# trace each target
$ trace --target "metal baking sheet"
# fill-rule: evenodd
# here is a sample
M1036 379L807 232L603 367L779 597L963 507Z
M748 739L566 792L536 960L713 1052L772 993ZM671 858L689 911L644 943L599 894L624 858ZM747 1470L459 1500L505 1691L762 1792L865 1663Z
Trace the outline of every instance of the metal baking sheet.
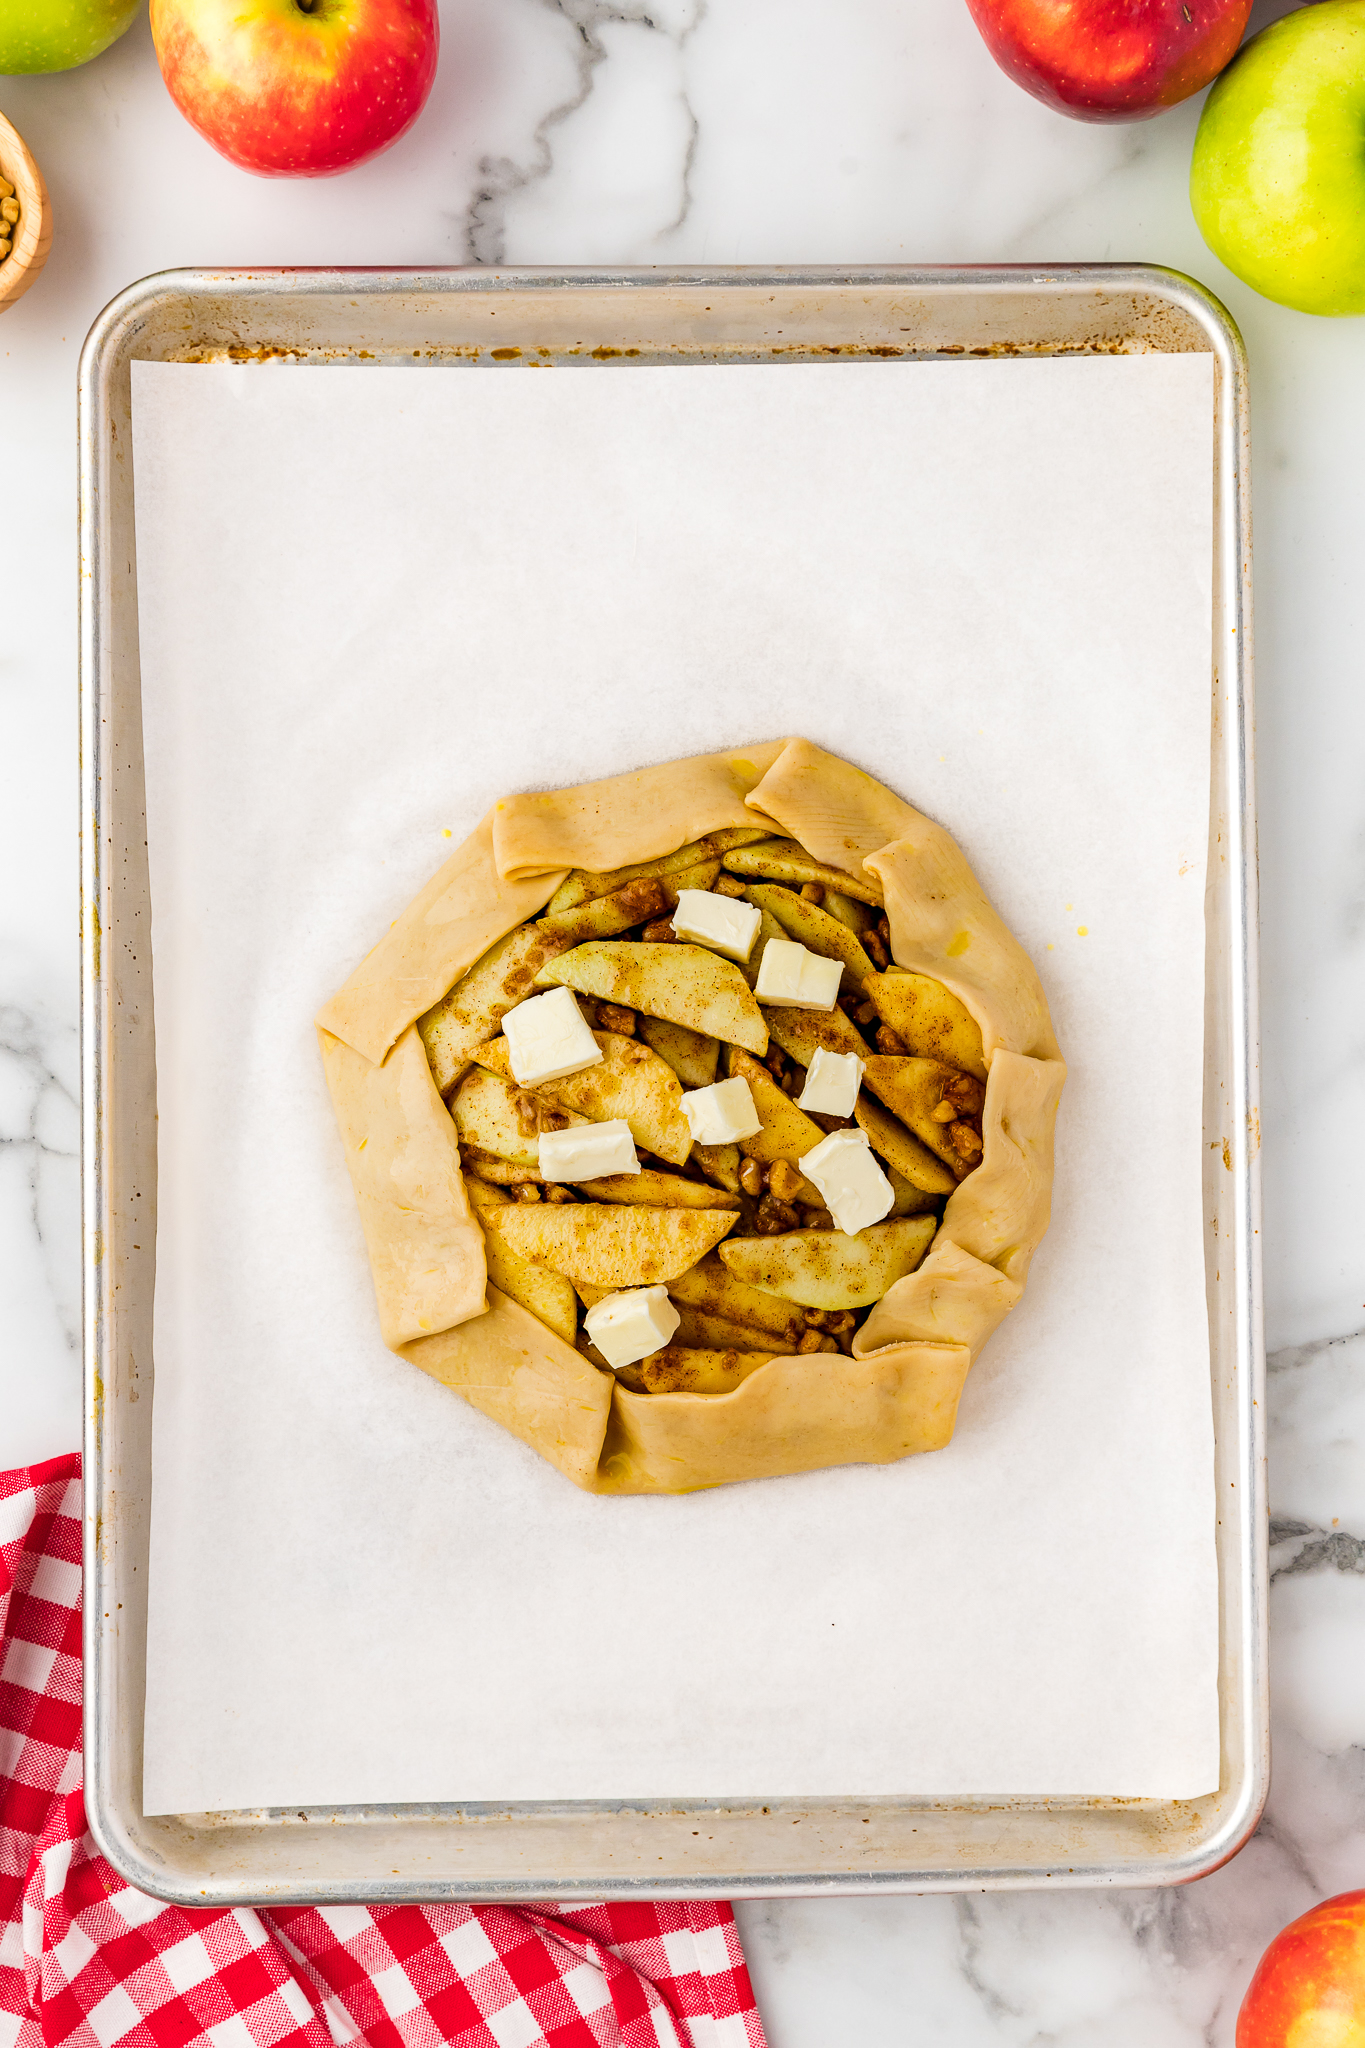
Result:
M82 664L82 1009L86 1426L85 1780L89 1825L108 1859L141 1890L191 1906L359 1900L747 1896L1184 1882L1207 1873L1239 1849L1258 1820L1268 1784L1254 805L1251 746L1250 581L1246 365L1240 339L1223 308L1191 280L1154 267L616 271L176 271L135 284L101 315L85 345L80 376ZM494 350L538 351L604 368L616 363L973 357L1195 351L1213 357L1216 425L1213 694L1205 1057L1206 1210L1220 1606L1221 1784L1196 1801L955 1799L364 1806L143 1817L141 1780L150 1506L156 1122L131 453L130 360L368 362L432 369L490 359Z

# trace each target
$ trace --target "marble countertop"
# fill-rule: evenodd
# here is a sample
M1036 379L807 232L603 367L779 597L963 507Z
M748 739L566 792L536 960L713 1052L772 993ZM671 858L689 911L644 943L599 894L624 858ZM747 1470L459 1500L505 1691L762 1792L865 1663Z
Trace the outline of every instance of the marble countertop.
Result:
M1263 945L1265 1231L1270 1368L1274 1782L1266 1822L1226 1869L1186 1890L817 1900L741 1906L743 1932L772 2048L1231 2048L1236 2008L1264 1941L1320 1895L1361 1884L1365 1871L1365 1261L1360 1254L1365 1120L1365 699L1362 665L1360 322L1314 321L1267 304L1227 275L1197 237L1185 193L1198 101L1149 124L1102 129L1056 117L1008 84L954 0L527 0L443 0L443 59L431 103L414 131L377 164L329 182L254 181L215 156L180 118L161 85L145 20L93 65L59 77L0 80L0 106L37 154L52 195L57 232L47 273L0 324L4 455L0 540L0 1466L53 1455L79 1442L75 389L78 349L96 312L128 281L179 264L697 263L1152 260L1190 272L1225 300L1246 337L1252 370Z

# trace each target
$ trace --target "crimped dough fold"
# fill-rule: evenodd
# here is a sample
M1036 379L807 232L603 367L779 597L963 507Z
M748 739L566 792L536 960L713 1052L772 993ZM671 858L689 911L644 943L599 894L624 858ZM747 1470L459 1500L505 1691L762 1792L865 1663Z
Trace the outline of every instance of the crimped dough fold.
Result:
M465 1196L455 1126L434 1085L420 1034L411 1026L382 1064L375 1065L331 1034L318 1030L323 1060L369 1251L383 1338L392 1349L485 1312L486 1267L483 1237Z
M799 738L697 757L574 789L502 800L320 1013L320 1042L370 1252L385 1342L533 1446L579 1487L599 1493L678 1492L852 1462L887 1462L949 1442L969 1365L1018 1299L1050 1213L1053 1126L1065 1074L1038 976L947 833L853 765ZM656 858L715 829L768 821L823 863L882 883L895 962L943 981L980 1024L988 1067L982 1164L951 1194L931 1252L917 1272L894 1285L861 1326L853 1356L775 1356L728 1395L633 1394L487 1282L482 1233L466 1202L453 1123L433 1084L415 1021L502 935L538 912L571 867L601 872Z

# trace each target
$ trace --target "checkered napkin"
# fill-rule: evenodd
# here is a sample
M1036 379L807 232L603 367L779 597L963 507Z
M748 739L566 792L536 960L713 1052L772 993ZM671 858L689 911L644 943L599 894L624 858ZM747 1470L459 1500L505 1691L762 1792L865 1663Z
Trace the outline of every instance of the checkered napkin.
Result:
M190 1911L163 1904L129 1887L99 1854L85 1830L81 1757L81 1489L78 1457L0 1474L0 2048L185 2048L202 2043L221 2048L439 2048L765 2048L731 1908L717 1904L603 1905L568 1911L449 1905Z

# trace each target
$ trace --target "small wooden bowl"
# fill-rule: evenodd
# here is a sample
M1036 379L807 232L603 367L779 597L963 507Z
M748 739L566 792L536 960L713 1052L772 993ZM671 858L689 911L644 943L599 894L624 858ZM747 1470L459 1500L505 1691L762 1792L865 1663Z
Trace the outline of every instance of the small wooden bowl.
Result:
M0 114L0 173L13 187L22 212L10 255L0 263L0 313L8 309L33 283L48 258L52 234L51 205L41 173L26 145L11 124Z

